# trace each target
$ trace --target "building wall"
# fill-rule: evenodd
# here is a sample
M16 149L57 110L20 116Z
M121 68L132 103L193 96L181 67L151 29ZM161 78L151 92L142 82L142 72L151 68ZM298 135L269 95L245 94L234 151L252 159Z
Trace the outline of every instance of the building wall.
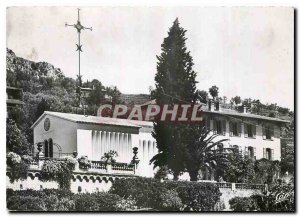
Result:
M61 152L64 153L71 153L77 150L77 123L73 122L52 116L47 114L34 128L34 134L35 154L37 151L37 143L40 142L44 142L44 140L48 140L51 138L53 141L53 143L59 145L61 148ZM47 118L51 119L50 120L50 129L47 131L45 131L44 126L44 120ZM56 153L60 152L58 148L55 144L53 148L54 156L55 157L60 157Z
M263 158L263 152L264 148L269 148L274 150L274 160L281 160L280 135L280 127L273 123L268 123L260 121L256 121L249 119L243 118L241 126L241 136L230 136L229 129L229 124L232 120L228 118L223 118L219 117L217 118L226 121L226 131L225 135L219 135L215 140L215 141L226 138L230 140L225 142L224 143L225 147L233 146L234 145L238 145L240 150L244 153L249 146L256 148L256 152L255 154L257 160ZM256 125L256 138L245 137L244 123L250 123ZM267 124L274 126L274 135L271 140L267 139L264 139L262 131L263 127ZM210 129L213 129L213 125L214 117L210 117L209 120L210 125Z

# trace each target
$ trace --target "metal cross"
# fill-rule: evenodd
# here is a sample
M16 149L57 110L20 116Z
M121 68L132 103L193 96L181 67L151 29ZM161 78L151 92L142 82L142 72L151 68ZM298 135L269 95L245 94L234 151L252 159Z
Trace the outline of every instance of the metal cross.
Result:
M85 26L81 25L80 18L80 10L78 7L78 19L76 24L70 25L67 23L65 23L65 27L69 26L73 27L77 30L78 36L78 44L76 44L77 48L76 51L78 51L79 63L79 70L78 68L79 73L78 77L79 81L79 104L81 104L81 87L82 83L80 71L80 52L84 52L82 50L82 45L80 41L80 35L82 30L86 30L87 29L92 31L92 27L83 27Z

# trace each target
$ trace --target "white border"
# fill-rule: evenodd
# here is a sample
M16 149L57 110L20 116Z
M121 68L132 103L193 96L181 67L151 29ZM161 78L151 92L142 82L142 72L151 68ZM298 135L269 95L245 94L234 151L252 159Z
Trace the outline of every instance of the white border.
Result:
M0 85L0 107L1 111L0 116L0 145L1 164L0 177L0 208L1 214L5 216L10 215L6 209L6 179L5 170L6 166L5 161L5 143L6 135L5 131L6 127L6 89L5 91L6 83L6 11L6 7L11 6L199 6L203 7L208 6L224 6L228 7L237 6L286 6L293 7L299 10L300 2L299 0L225 0L220 1L216 0L171 0L154 0L150 1L144 0L97 0L99 1L91 0L44 0L40 1L26 0L2 0L0 3L0 27L1 25L0 42L1 46L0 52L1 56L0 63L1 74ZM299 54L295 61L299 62ZM297 22L297 30L299 26L299 22ZM177 213L181 215L187 215L187 213L183 214ZM299 75L297 83L299 85ZM297 110L297 115L299 112L299 107ZM297 173L298 171L299 165L297 165ZM121 213L112 215L121 215ZM153 213L149 215L158 215ZM299 134L297 134L297 138L299 138ZM296 189L300 189L298 185ZM99 215L99 213L95 213L95 215ZM209 214L213 216L217 214ZM296 95L299 95L298 90ZM299 208L298 203L296 208ZM203 212L198 214L203 215ZM245 215L252 215L250 214L242 214ZM299 18L299 11L297 15ZM83 213L78 215L84 215ZM267 215L273 215L272 213ZM52 213L47 214L51 215Z

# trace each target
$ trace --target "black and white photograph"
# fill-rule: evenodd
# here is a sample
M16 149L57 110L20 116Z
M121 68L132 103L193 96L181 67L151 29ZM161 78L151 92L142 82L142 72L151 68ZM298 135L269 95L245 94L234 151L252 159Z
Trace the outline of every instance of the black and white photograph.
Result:
M6 208L8 212L175 212L295 212L295 135L295 8L274 6L265 7L133 6L32 6L10 6L6 8L6 115L6 165L2 165L6 173Z

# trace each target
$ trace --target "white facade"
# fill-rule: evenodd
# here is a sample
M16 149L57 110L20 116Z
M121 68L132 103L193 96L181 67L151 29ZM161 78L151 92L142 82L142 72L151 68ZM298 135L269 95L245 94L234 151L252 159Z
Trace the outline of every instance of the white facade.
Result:
M34 142L35 146L41 142L48 142L48 148L44 147L45 157L62 157L67 155L71 155L76 150L79 157L87 155L89 160L100 161L105 152L112 150L117 151L119 156L116 158L117 162L130 163L133 157L133 147L138 147L138 157L140 161L138 165L138 175L150 177L153 177L155 172L150 164L150 159L158 153L155 140L151 134L154 125L150 122L119 119L98 117L54 112L45 112L36 122L32 127L34 131ZM257 159L266 158L273 160L280 160L281 155L280 140L280 120L272 121L272 117L267 120L245 116L239 117L230 117L221 113L210 113L208 112L203 114L207 126L217 134L221 134L216 140L226 138L230 140L224 143L224 147L232 147L236 146L242 153L251 155ZM267 135L266 130L270 128L273 131ZM49 141L53 144L53 148L49 146ZM250 132L248 124L252 126ZM238 123L238 125L231 124Z

